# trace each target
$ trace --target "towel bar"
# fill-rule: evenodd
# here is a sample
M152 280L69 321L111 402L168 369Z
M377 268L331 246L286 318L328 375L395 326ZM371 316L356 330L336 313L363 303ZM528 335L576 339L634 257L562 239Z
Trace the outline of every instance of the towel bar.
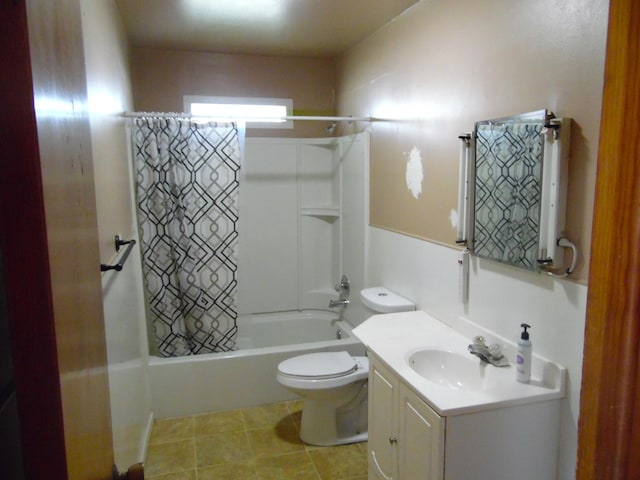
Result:
M100 271L103 272L111 270L121 271L133 247L137 242L133 239L126 241L121 240L117 234L115 237L115 249L117 253L122 245L129 245L117 264L113 265L100 264Z

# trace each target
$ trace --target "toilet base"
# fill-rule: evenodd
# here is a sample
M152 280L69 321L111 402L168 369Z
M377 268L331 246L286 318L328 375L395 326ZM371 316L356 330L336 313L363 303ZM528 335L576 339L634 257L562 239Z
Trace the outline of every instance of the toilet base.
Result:
M358 390L355 396L345 404L339 401L304 399L300 433L300 438L303 442L311 445L324 446L341 445L366 441L368 437L368 422L367 381L356 383Z

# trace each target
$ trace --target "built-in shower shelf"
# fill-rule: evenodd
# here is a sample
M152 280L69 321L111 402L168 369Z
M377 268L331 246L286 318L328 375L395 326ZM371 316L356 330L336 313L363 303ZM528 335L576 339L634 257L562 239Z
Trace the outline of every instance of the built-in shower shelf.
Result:
M333 219L337 219L340 215L340 211L338 207L303 207L301 210L301 215L305 216L309 216L321 218Z

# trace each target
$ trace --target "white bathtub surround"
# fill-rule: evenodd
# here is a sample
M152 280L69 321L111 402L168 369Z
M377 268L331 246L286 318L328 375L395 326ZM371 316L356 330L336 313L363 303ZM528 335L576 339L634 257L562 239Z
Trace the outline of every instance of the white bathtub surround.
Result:
M417 308L429 313L441 321L468 336L476 335L475 329L486 335L488 343L493 340L491 333L513 342L518 341L521 322L530 324L533 351L567 368L567 397L562 400L558 460L558 480L571 480L574 475L577 452L577 426L579 409L587 288L583 285L538 274L471 257L469 281L469 298L466 304L461 303L459 297L459 268L458 264L459 250L373 227L369 229L370 248L368 285L382 285L416 302Z
M279 402L296 398L276 381L277 366L280 362L297 355L315 352L344 350L353 355L364 355L364 347L351 333L351 327L347 322L340 320L337 314L321 312L317 315L304 311L263 314L242 318L248 331L269 331L271 338L263 337L267 345L260 343L260 338L241 340L246 344L252 344L251 349L175 358L151 357L149 368L154 413L157 419L170 418L208 412L226 410ZM297 338L298 343L286 345L274 339L287 339L287 332L293 328L298 329L298 333L307 332L307 339ZM283 344L273 347L272 343ZM314 339L314 333L320 335ZM251 321L254 325L247 325Z
M369 136L367 132L347 137L310 139L247 138L240 193L238 296L240 314L303 309L326 309L331 298L338 298L334 286L345 273L351 279L351 292L361 290L364 282L367 245ZM359 310L359 300L355 299L348 311Z

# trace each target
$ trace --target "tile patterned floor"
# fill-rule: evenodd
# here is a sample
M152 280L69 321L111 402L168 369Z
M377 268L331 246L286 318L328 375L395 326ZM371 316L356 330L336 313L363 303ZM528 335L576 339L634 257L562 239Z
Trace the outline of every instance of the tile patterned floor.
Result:
M363 443L333 447L317 447L306 445L298 439L302 402L294 401L244 409L157 421L154 425L145 466L145 479L153 480L367 480L367 443Z

